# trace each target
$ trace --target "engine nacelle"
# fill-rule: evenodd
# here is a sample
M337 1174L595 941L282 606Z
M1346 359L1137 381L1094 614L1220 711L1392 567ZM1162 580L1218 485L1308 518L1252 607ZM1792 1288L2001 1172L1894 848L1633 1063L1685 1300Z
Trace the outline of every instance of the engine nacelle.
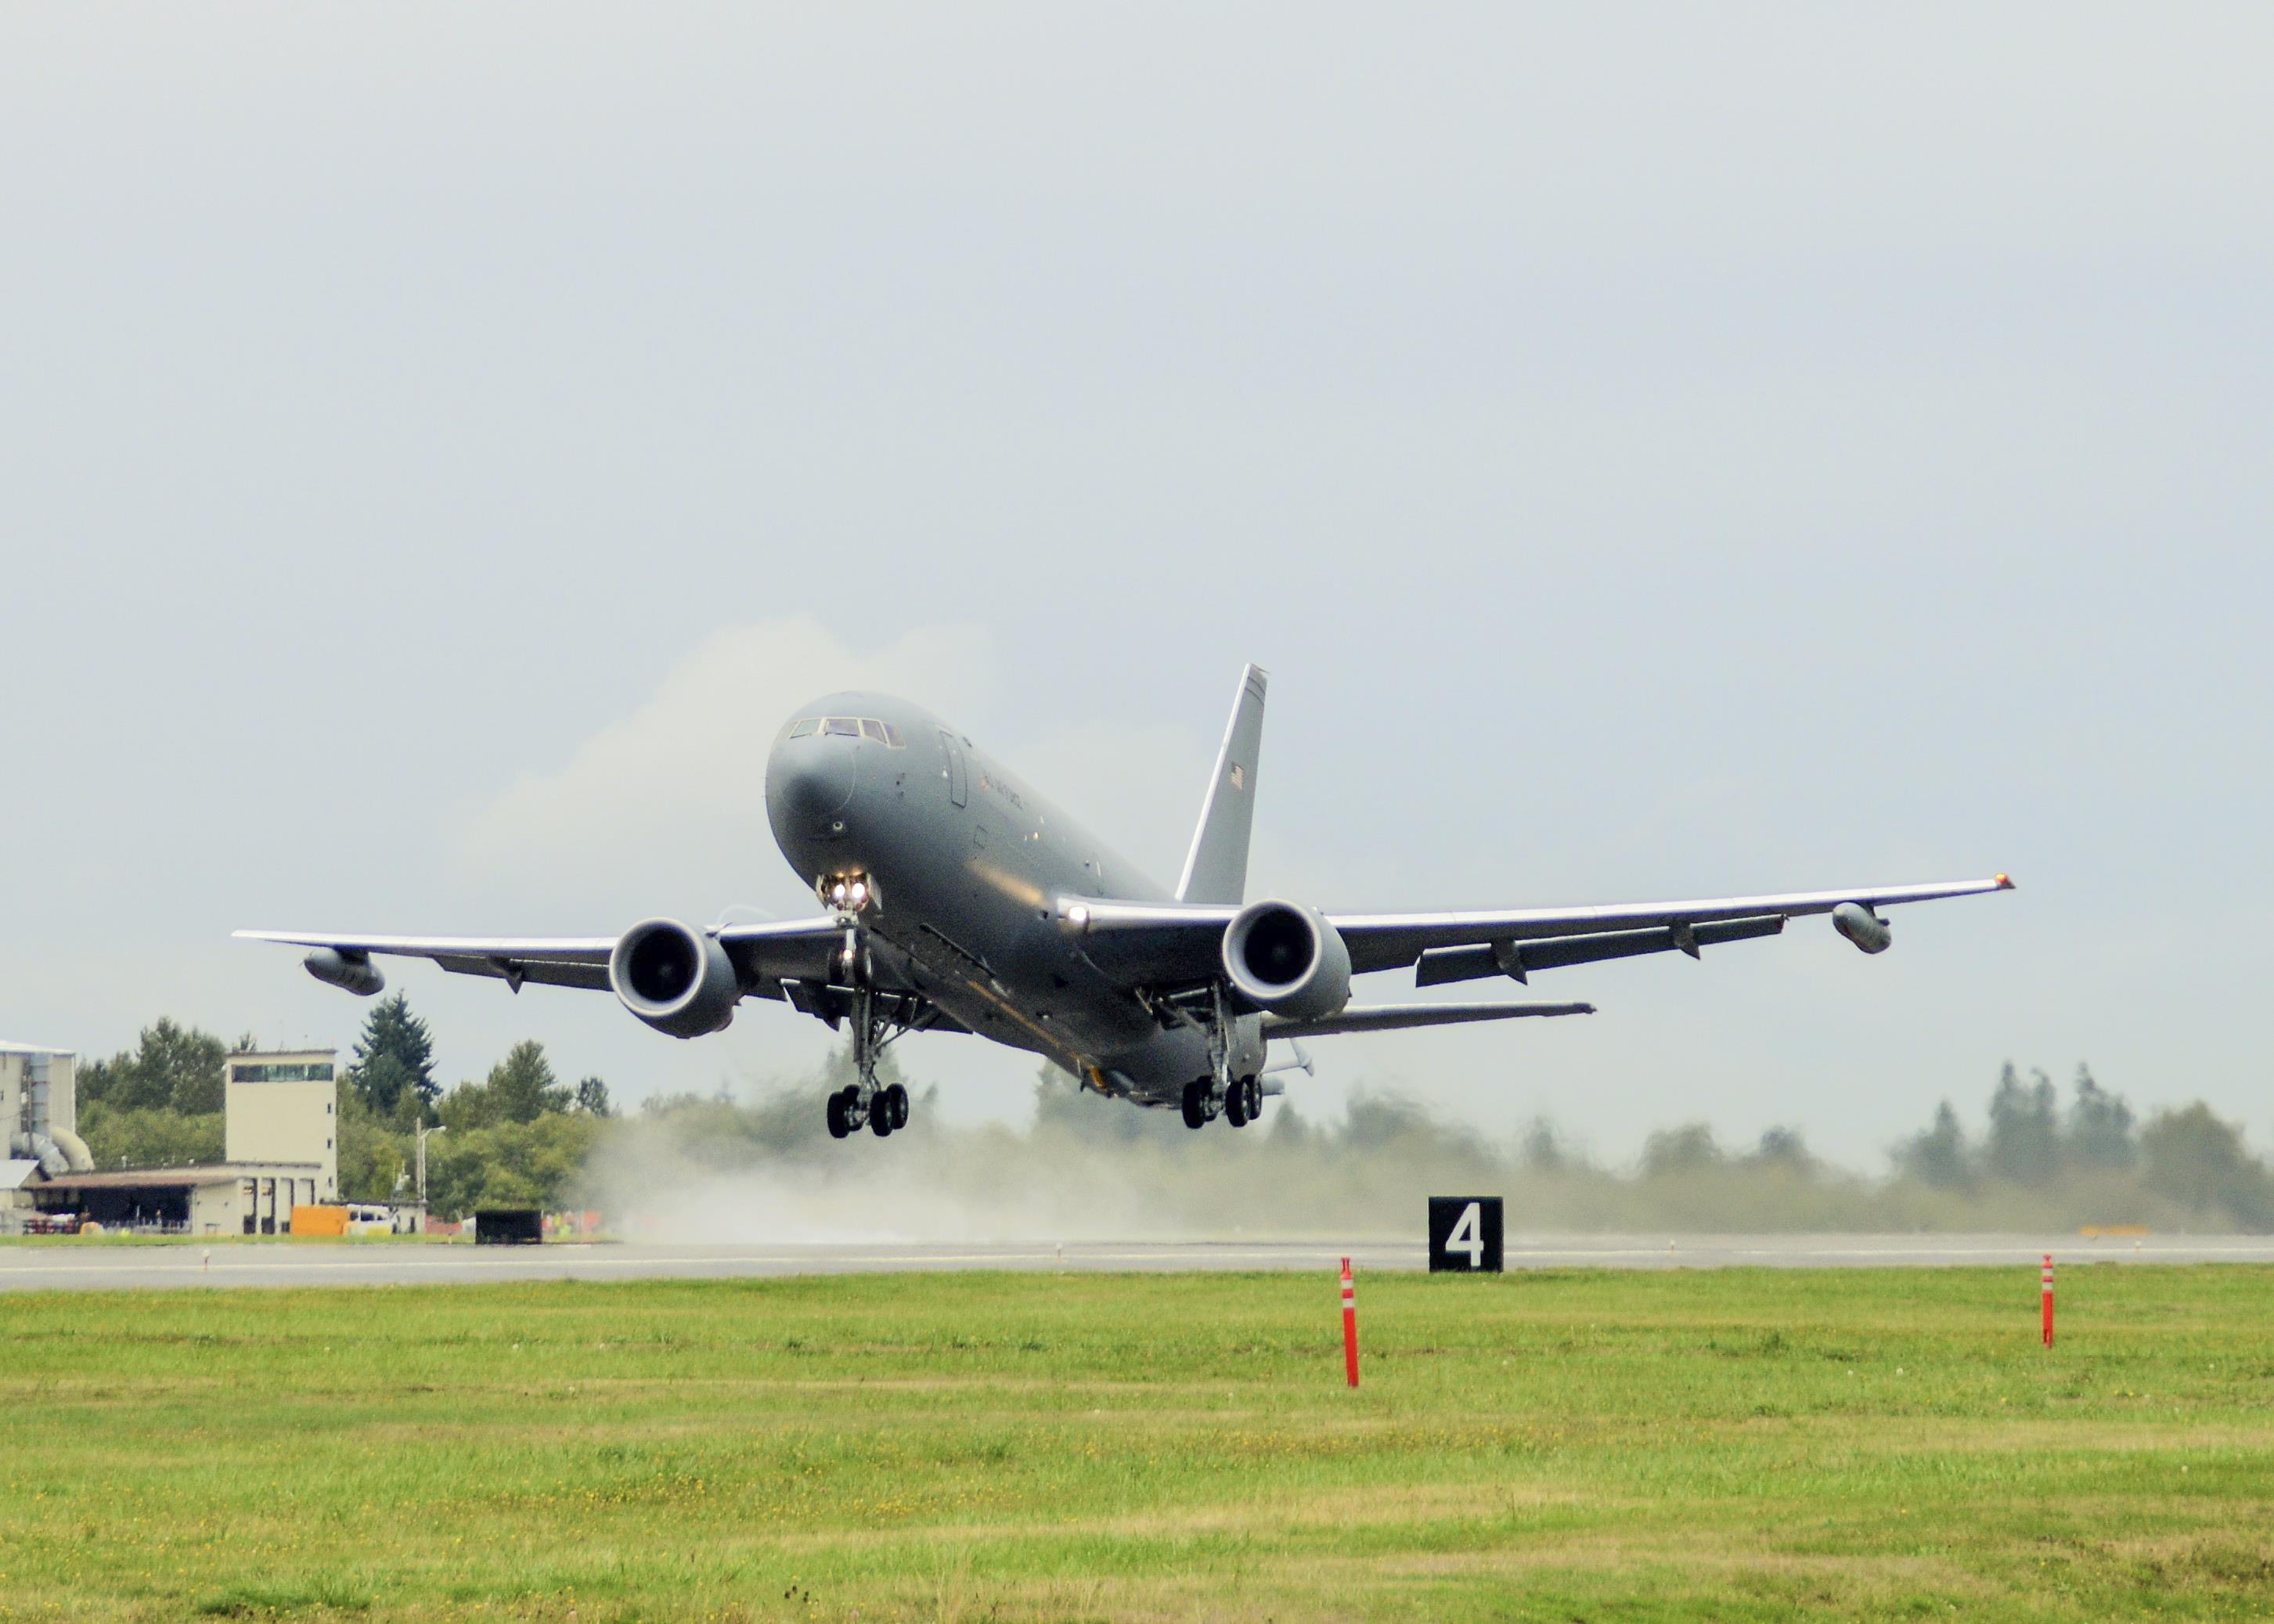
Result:
M360 996L372 996L384 989L383 974L371 962L368 954L343 952L330 947L318 947L308 954L303 963L309 974L320 981Z
M674 1037L692 1038L727 1028L742 992L738 976L725 950L714 937L674 919L659 918L641 921L624 933L609 957L610 986L625 1007L645 1023Z
M1865 905L1850 902L1839 905L1832 911L1831 919L1835 929L1860 951L1869 955L1885 951L1891 944L1892 936L1890 926Z
M1232 987L1258 1007L1276 1014L1306 1019L1337 1013L1349 1002L1352 963L1345 943L1321 913L1284 901L1266 900L1246 906L1227 927L1222 946L1223 966Z

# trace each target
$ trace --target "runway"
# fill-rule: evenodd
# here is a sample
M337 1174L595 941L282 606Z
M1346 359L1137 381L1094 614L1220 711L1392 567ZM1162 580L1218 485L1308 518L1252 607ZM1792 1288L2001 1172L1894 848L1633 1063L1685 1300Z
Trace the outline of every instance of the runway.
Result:
M985 1244L899 1242L682 1244L644 1242L479 1247L466 1244L232 1242L212 1244L22 1244L0 1247L0 1290L433 1284L533 1280L729 1279L900 1271L1333 1270L1346 1252L1359 1271L1422 1270L1427 1259L1421 1242L1234 1239ZM2047 1251L2060 1263L2274 1262L2274 1237L2165 1236L2090 1239L2071 1235L1873 1236L1867 1235L1510 1237L1504 1257L1510 1271L1579 1267L1669 1268L1936 1267L2033 1267Z

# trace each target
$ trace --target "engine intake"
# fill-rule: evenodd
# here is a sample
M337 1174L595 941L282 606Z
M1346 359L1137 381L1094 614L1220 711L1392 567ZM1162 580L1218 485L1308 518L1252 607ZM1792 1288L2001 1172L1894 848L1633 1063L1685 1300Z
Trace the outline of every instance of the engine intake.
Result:
M1284 901L1266 900L1245 907L1226 929L1221 951L1225 974L1234 989L1255 1005L1274 1014L1306 1019L1333 1014L1343 1009L1350 998L1351 961L1346 944L1321 913Z
M727 1028L742 992L737 973L717 939L677 920L658 918L641 921L624 933L611 953L608 968L611 985L621 1003L637 1018L661 1032L685 1040Z

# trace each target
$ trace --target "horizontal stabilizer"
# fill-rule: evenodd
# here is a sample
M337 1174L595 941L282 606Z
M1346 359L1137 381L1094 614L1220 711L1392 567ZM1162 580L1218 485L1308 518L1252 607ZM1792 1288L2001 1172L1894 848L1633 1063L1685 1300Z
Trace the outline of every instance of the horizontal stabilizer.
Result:
M1781 914L1761 918L1705 923L1686 929L1670 927L1577 936L1431 950L1424 952L1416 966L1416 986L1439 985L1504 974L1522 983L1532 971L1677 950L1692 953L1705 946L1780 934L1786 921Z
M1336 1014L1309 1019L1264 1017L1263 1032L1267 1039L1290 1039L1352 1033L1403 1029L1526 1017L1549 1017L1594 1013L1594 1005L1584 1003L1545 1004L1486 1003L1402 1005L1349 1006Z

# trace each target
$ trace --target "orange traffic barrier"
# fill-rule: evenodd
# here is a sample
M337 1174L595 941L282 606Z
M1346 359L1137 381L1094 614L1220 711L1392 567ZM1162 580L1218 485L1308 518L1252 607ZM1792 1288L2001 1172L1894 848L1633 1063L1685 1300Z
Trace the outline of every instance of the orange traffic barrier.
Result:
M1354 1284L1350 1258L1346 1256L1341 1259L1340 1283L1347 1385L1354 1389L1359 1385L1359 1352L1355 1315Z
M292 1207L290 1222L290 1232L296 1236L343 1237L347 1233L348 1208L343 1206L302 1204Z

